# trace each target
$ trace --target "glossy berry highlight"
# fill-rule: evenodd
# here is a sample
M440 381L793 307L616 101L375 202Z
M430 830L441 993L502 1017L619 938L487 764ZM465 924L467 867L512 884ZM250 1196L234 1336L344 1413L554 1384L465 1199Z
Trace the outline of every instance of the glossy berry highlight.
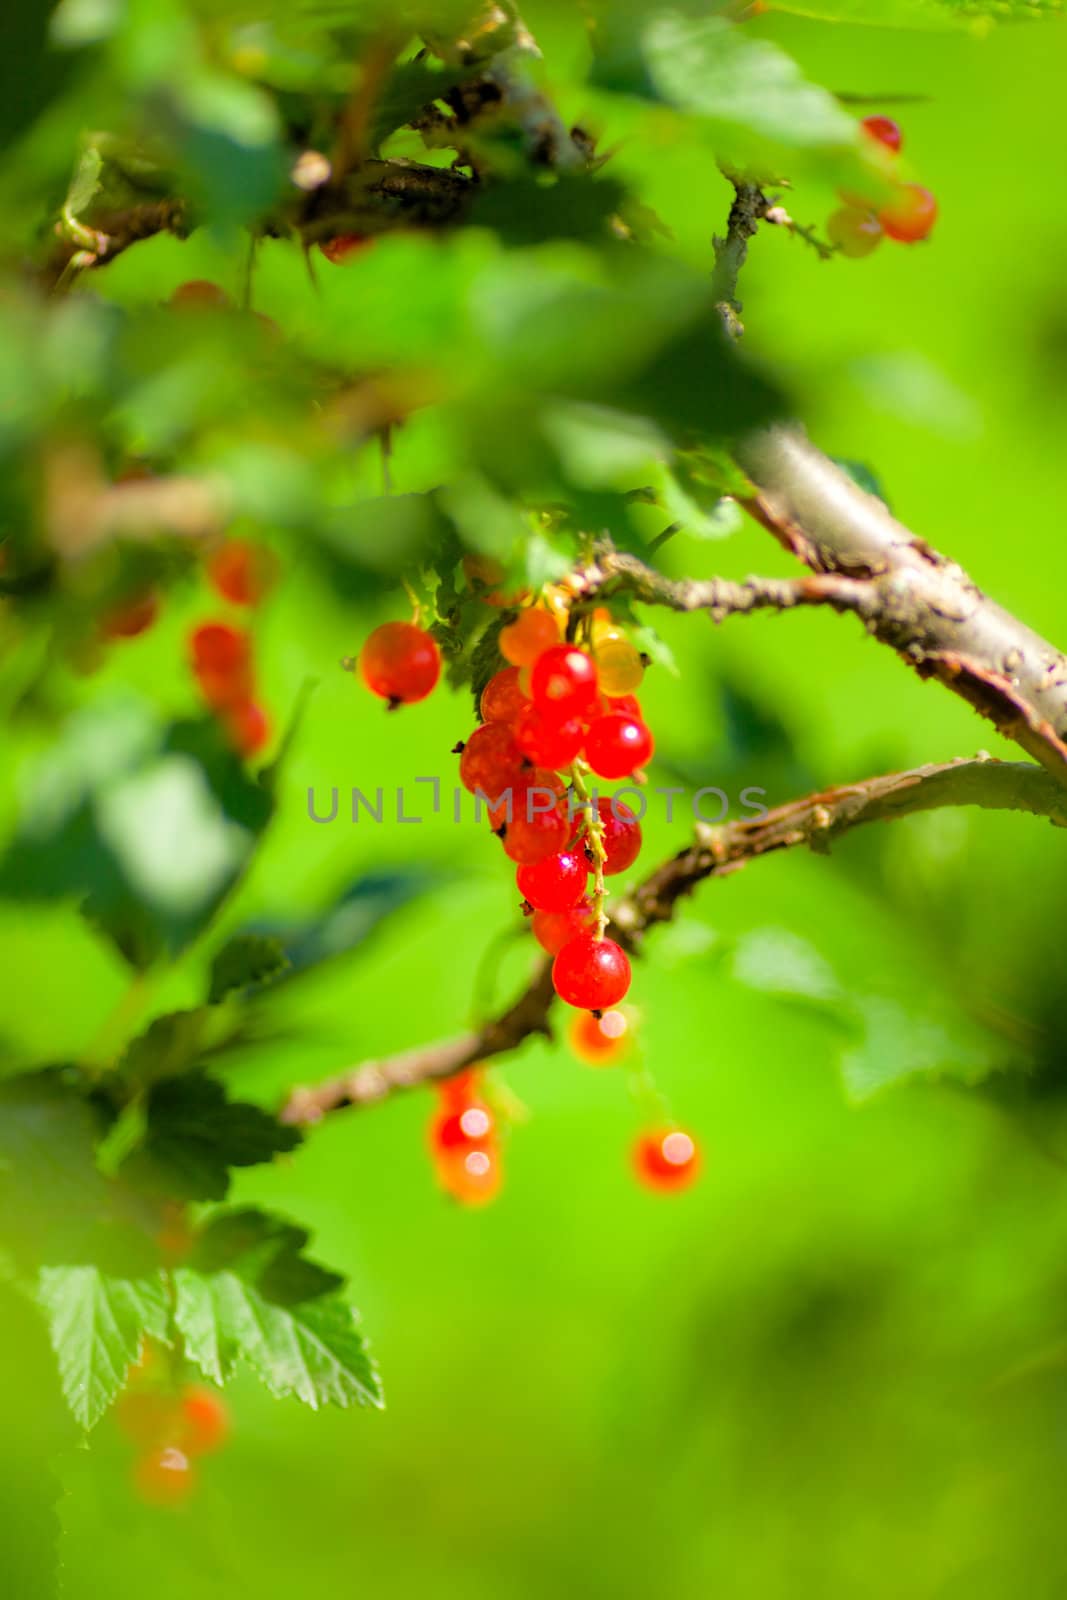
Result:
M596 668L591 657L573 645L560 644L543 651L532 666L530 680L531 697L536 707L546 715L560 722L581 717L595 705L598 689Z
M134 1474L135 1488L140 1498L147 1504L158 1507L173 1507L185 1502L195 1486L196 1474L186 1454L175 1446L167 1446L144 1455L136 1464Z
M516 874L517 887L526 902L536 910L552 912L565 912L576 906L585 894L589 876L589 864L583 849L561 852L536 863L519 867Z
M630 1024L625 1012L614 1007L597 1016L589 1012L575 1014L568 1027L568 1040L571 1050L579 1060L589 1065L601 1067L613 1065L625 1057L630 1045Z
M390 622L375 629L365 643L360 656L360 670L365 684L373 693L386 701L391 709L423 700L432 692L440 677L441 663L438 647L429 633L412 623Z
M563 946L555 958L552 971L553 984L558 995L568 1004L582 1010L603 1010L614 1006L624 998L629 989L631 974L629 960L622 948L611 939L598 939L592 932L580 934Z
M613 713L596 719L590 725L586 734L585 751L587 761L596 774L607 779L616 779L628 776L648 763L653 753L654 742L650 731L642 721L621 713Z
M677 1128L649 1130L638 1138L633 1149L633 1162L637 1177L644 1186L657 1192L676 1192L690 1186L698 1175L700 1167L699 1153L695 1141L689 1133Z

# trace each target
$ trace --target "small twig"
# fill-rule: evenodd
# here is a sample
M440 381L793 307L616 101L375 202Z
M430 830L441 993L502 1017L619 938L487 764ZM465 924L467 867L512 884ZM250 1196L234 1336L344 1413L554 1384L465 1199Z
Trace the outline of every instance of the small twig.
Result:
M607 927L611 936L635 952L650 929L671 919L678 901L707 879L730 876L750 861L784 849L806 846L824 853L842 834L867 823L890 820L946 806L969 806L1026 812L1067 827L1067 793L1038 765L996 762L988 757L920 767L825 790L770 810L764 817L698 829L695 840L658 868L616 907ZM421 1047L384 1060L364 1063L315 1087L294 1089L280 1113L287 1123L313 1123L342 1107L368 1104L394 1093L454 1074L478 1062L514 1050L533 1034L551 1037L548 1017L554 1000L550 961L541 962L528 988L499 1018L459 1038Z

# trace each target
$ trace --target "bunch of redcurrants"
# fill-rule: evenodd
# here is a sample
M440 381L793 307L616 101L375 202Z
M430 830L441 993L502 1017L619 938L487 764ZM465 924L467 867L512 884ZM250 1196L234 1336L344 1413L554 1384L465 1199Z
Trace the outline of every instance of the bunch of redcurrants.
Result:
M517 889L536 940L552 959L552 982L559 997L581 1013L571 1026L571 1045L580 1059L604 1065L622 1058L630 1042L631 1014L619 1008L630 987L630 963L624 947L606 936L605 880L630 869L643 843L639 817L619 796L599 796L592 779L641 781L655 745L635 694L642 681L647 661L606 607L577 613L565 584L522 603L497 635L502 662L479 696L481 721L457 748L460 781L487 813L490 827L515 867ZM469 1204L492 1199L500 1183L500 1164L496 1122L474 1071L443 1083L441 1108L431 1124L431 1147L442 1188ZM391 622L373 631L359 658L363 681L393 709L426 699L440 679L441 661L434 637L416 623ZM644 1182L657 1189L681 1188L697 1174L696 1147L689 1135L670 1127L642 1135L635 1150L635 1167ZM482 573L481 597L493 606L515 606L515 600L486 587L493 577Z
M120 1430L138 1449L133 1475L138 1496L153 1506L173 1506L182 1503L196 1486L196 1460L221 1448L230 1433L229 1411L220 1396L207 1386L174 1381L168 1356L147 1345L138 1363L130 1370L129 1385L115 1405L115 1421Z
M843 206L831 215L827 223L827 232L832 244L845 256L857 258L868 255L887 237L898 242L910 244L925 240L932 230L938 215L937 201L929 190L914 182L902 182L894 178L891 182L890 197L877 207L863 194L842 191ZM864 119L860 125L864 136L879 150L890 152L890 158L898 157L903 141L901 129L895 121L883 115L874 115Z
M190 635L189 644L191 668L205 703L215 713L235 750L246 758L259 753L270 740L270 721L256 694L252 634L246 629L225 621L214 621L199 625ZM209 574L216 590L233 605L249 608L256 606L274 584L275 566L273 554L264 548L233 539L218 549L209 560Z

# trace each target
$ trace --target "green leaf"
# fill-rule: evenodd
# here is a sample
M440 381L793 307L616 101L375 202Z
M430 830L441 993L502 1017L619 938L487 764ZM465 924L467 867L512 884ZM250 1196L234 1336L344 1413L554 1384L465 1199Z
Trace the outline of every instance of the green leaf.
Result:
M152 1240L159 1227L159 1207L104 1175L96 1166L97 1146L105 1131L106 1117L89 1101L85 1082L73 1071L50 1069L7 1079L0 1084L0 1215L3 1219L2 1245L15 1259L35 1266L41 1261L70 1263L93 1261L107 1270L135 1275L157 1265L158 1253Z
M830 965L813 945L786 929L769 927L753 931L739 940L734 953L731 973L736 981L761 992L785 999L811 1000L829 1005L840 1003L844 998L841 986Z
M770 140L788 147L850 146L856 143L856 124L828 91L807 81L792 58L771 42L754 37L743 28L715 16L693 17L669 13L653 17L643 31L642 48L651 84L662 99L688 113L710 119L727 139Z
M21 819L14 840L0 860L0 896L18 899L77 898L85 915L107 934L133 966L148 966L164 952L176 953L207 924L243 871L272 812L271 796L248 776L212 719L160 729L138 704L107 702L91 707L70 720L25 787Z
M217 954L212 961L208 1001L214 1005L233 993L265 988L277 980L291 965L280 941L275 937L250 933L236 934Z
M355 1312L336 1293L343 1280L303 1256L307 1232L258 1210L243 1210L215 1216L201 1236L189 1264L175 1271L176 1321L185 1341L186 1354L214 1381L224 1382L240 1359L246 1362L273 1394L295 1396L310 1405L382 1404L381 1385L362 1338Z
M122 1389L129 1366L137 1359L143 1337L168 1341L167 1299L161 1272L140 1279L110 1278L93 1265L43 1268L40 1275L38 1297L48 1321L50 1338L57 1357L64 1397L77 1421L86 1429L92 1427Z
M227 1271L207 1278L182 1267L175 1272L177 1295L175 1318L184 1339L186 1355L210 1378L224 1383L240 1360L246 1363L274 1396L294 1396L315 1409L330 1403L344 1408L353 1404L382 1406L383 1400L379 1377L366 1349L354 1310L339 1298L326 1297L293 1307L275 1306L242 1279Z
M977 1083L1003 1065L1003 1048L964 1019L956 1016L949 1026L942 1016L923 1015L884 996L859 997L854 1003L862 1023L862 1037L859 1043L844 1053L841 1062L842 1077L849 1097L859 1102L886 1088L916 1076L945 1077L968 1084Z
M976 22L993 22L1032 21L1063 16L1064 0L775 0L775 10L823 21L909 30L937 31L959 27L973 27Z
M302 1140L297 1129L282 1126L272 1115L253 1105L229 1100L222 1085L202 1071L158 1081L148 1093L143 1140L119 1168L119 1176L129 1185L159 1196L186 1201L224 1200L230 1186L230 1168L250 1166L271 1161L275 1155L293 1150Z
M283 1305L299 1304L339 1289L344 1283L342 1276L308 1259L303 1253L310 1237L305 1229L253 1207L216 1213L201 1232L189 1265L206 1275L228 1269L252 1283L265 1298Z

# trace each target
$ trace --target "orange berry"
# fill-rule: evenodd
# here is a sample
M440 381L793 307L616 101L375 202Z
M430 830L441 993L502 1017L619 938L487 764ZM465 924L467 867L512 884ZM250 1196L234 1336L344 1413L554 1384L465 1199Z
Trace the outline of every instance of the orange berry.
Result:
M607 1066L615 1064L627 1053L630 1043L630 1025L625 1012L617 1007L604 1012L598 1017L590 1012L577 1013L571 1020L568 1030L568 1038L572 1051L581 1061L593 1066Z
M639 1137L633 1149L633 1161L639 1181L646 1187L661 1192L674 1192L687 1187L696 1179L700 1166L700 1159L696 1144L691 1135L681 1129L670 1128L646 1132Z
M208 1387L194 1385L186 1389L180 1402L179 1413L180 1438L184 1450L191 1456L206 1454L216 1451L224 1444L230 1433L230 1418L228 1409L220 1396Z
M827 221L827 233L831 242L845 257L860 258L867 256L881 243L884 233L883 227L873 212L854 206L845 206L834 212Z
M165 1507L177 1506L187 1498L195 1483L195 1473L186 1455L172 1445L151 1452L140 1459L135 1466L134 1481L139 1497L150 1505Z
M938 211L937 201L930 191L917 184L905 184L895 187L894 198L879 211L879 220L887 235L898 242L910 243L919 242L927 238L936 222Z
M499 638L499 646L502 654L507 661L518 666L532 665L543 652L560 641L560 632L556 619L546 610L535 606L522 611L515 621L502 629Z

